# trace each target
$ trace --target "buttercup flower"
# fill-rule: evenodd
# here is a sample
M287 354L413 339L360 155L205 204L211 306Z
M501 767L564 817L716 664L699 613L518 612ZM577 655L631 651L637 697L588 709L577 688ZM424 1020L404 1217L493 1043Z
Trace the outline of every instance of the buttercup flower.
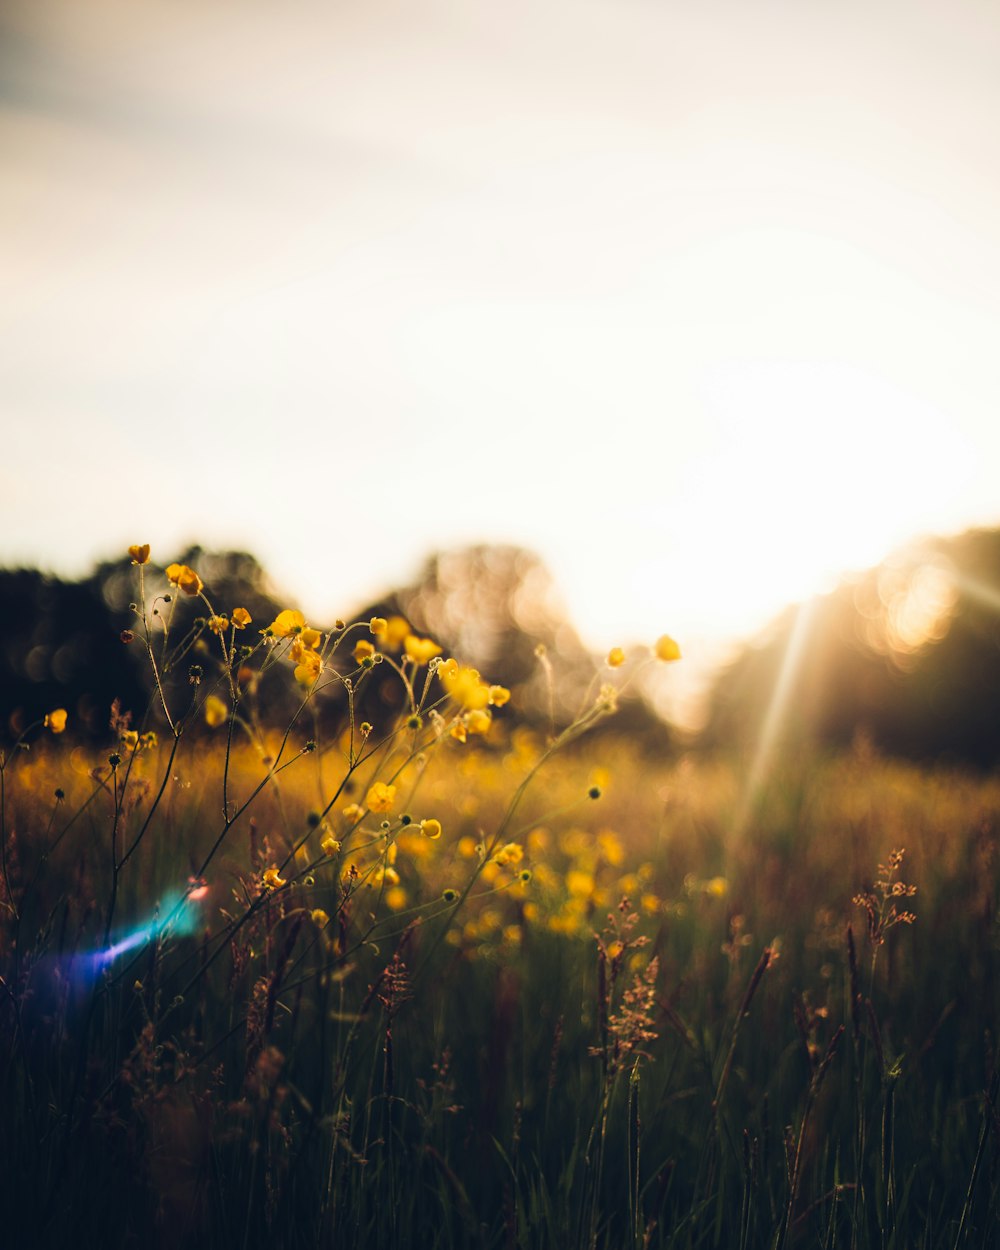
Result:
M479 672L471 667L459 666L449 659L437 670L445 689L454 701L467 710L477 710L485 708L490 700L490 688L480 678Z
M465 719L466 728L468 733L480 735L487 734L493 720L488 710L473 709L466 714Z
M435 819L425 819L420 822L420 832L427 838L435 840L441 837L442 827L439 821Z
M242 629L251 623L252 619L248 610L242 607L238 607L233 610L231 617L232 623L237 630Z
M609 652L606 658L606 662L609 667L615 668L621 666L625 661L625 651L620 647L614 647Z
M370 812L376 813L391 812L395 801L396 791L395 785L388 784L381 782L375 782L366 793L365 803Z
M287 884L286 880L280 877L278 867L272 866L264 871L262 880L265 887L273 890L281 887Z
M133 564L139 565L143 565L148 562L150 554L150 544L131 545L128 549Z
M355 660L360 663L364 660L371 657L375 654L375 648L373 644L366 640L361 639L357 642L352 653Z
M68 713L64 708L58 708L45 715L44 722L44 727L50 729L53 734L59 734L65 731Z
M207 624L209 629L215 634L220 635L228 628L229 624L228 618L223 615L213 615L208 618Z
M392 650L397 650L403 644L406 637L412 632L409 623L401 616L395 615L388 618L384 629L379 634L380 641L385 648Z
M209 695L205 701L204 714L206 724L211 728L216 728L226 721L229 715L227 706L217 695Z
M407 657L418 665L425 665L436 656L441 655L441 648L430 639L419 638L411 634L404 639L404 649Z
M305 686L310 686L314 684L321 674L323 666L322 658L316 651L306 648L302 643L301 638L297 638L293 643L291 650L291 658L296 664L294 675L296 681Z
M500 707L504 706L510 699L510 691L505 687L498 685L491 685L489 688L489 704L493 706Z
M406 905L408 897L405 890L401 886L395 885L386 891L385 897L385 901L390 910L397 911L402 910Z
M203 583L199 575L188 566L183 564L173 563L167 567L165 572L169 581L190 596L195 596L201 593L203 587Z
M524 852L523 847L519 844L514 842L510 842L501 847L493 857L493 861L500 866L509 866L519 863L523 858Z
M305 628L305 619L300 611L287 609L279 613L269 627L271 635L277 638L284 638L300 632Z

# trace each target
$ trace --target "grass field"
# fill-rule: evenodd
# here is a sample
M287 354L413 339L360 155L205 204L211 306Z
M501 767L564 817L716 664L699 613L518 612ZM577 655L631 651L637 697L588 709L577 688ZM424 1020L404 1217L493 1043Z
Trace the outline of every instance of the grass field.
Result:
M563 733L519 727L504 692L389 620L321 632L285 612L263 634L232 609L171 633L172 604L206 594L175 565L170 606L139 589L135 638L156 673L151 707L133 723L120 714L105 751L79 745L56 712L3 749L0 950L0 1128L5 1245L299 1247L981 1247L997 1245L999 783L896 765L861 749L844 757L786 756L747 807L745 760L690 756L654 763L611 734L588 743L585 730L609 714L633 663L616 660ZM301 715L285 730L272 729L254 694L264 669L283 666L302 694ZM310 727L310 697L328 680L344 687L350 715L327 741ZM403 709L384 724L365 705L366 681L380 663L395 667ZM169 674L186 673L182 707Z

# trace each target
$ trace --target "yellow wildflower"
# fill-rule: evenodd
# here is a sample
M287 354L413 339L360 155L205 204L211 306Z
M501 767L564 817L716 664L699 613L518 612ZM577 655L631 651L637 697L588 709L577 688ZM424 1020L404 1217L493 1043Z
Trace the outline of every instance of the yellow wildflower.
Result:
M387 631L387 621L384 617L374 616L369 623L369 629L372 635L376 637L382 637Z
M604 859L612 866L618 867L624 862L625 852L622 842L614 832L608 831L603 831L598 834L597 841Z
M321 849L324 855L331 857L340 852L341 844L333 835L328 833L322 840L320 844Z
M366 640L362 639L357 642L352 653L355 660L359 663L375 655L375 648L373 644Z
M655 655L660 660L666 662L676 661L681 658L681 652L679 646L675 640L668 635L663 635L657 641L654 648Z
M324 928L329 924L330 918L328 914L323 909L314 909L310 914L310 918L315 925L320 928Z
M44 722L44 727L50 729L53 734L59 734L65 731L68 714L66 710L62 708L57 708L45 715Z
M463 720L459 719L454 722L450 729L450 736L462 743L466 742L467 735L466 726Z
M319 653L309 648L304 641L304 633L313 631L303 631L303 635L296 637L292 644L289 654L292 661L296 663L294 674L296 681L305 686L311 686L319 677L323 668L323 662Z
M308 687L313 685L317 681L322 669L322 661L316 652L309 652L303 660L294 670L294 678L300 685Z
M487 733L492 723L492 719L488 710L472 710L467 713L465 719L465 723L468 733L472 734L483 735Z
M272 889L277 889L287 884L286 880L280 877L278 867L272 866L264 871L262 880L265 888Z
M229 712L226 704L217 696L212 694L207 697L204 706L204 715L206 724L211 728L215 728L221 725L227 720Z
M148 562L150 554L150 545L148 544L130 545L128 550L133 564L139 565L143 565Z
M442 831L441 823L435 819L425 819L420 822L420 832L427 838L434 840L440 838Z
M570 869L566 874L566 888L570 895L579 898L589 897L593 892L595 883L592 874L578 869Z
M419 665L427 664L433 658L441 654L441 648L430 639L422 638L409 634L404 640L404 648L407 658Z
M391 811L395 801L396 791L395 785L388 784L381 782L375 782L369 789L366 795L365 803L369 811L376 813L387 813Z
M509 842L500 848L493 857L494 862L501 866L509 866L519 863L523 859L524 853L523 847L519 843Z
M252 619L248 610L242 607L237 607L232 612L231 617L232 623L236 629L241 630L251 623Z
M389 649L396 650L402 645L405 639L412 631L408 622L401 616L395 615L388 618L385 629L380 636L381 643Z
M223 615L214 614L208 618L207 624L209 629L215 634L220 635L228 628L229 624L228 618Z
M352 803L345 806L342 810L342 814L350 823L355 823L364 815L364 810L358 803Z
M609 652L606 658L606 662L609 667L614 668L621 666L625 661L625 651L620 647L614 647Z
M169 581L190 596L199 595L203 588L203 582L197 573L187 565L172 563L165 571Z
M301 632L305 627L305 619L300 611L288 609L282 610L268 628L272 636L279 638L285 638Z
M501 707L508 703L511 697L509 689L499 685L491 685L489 688L489 694L488 701L491 706Z
M488 705L490 698L490 688L481 679L478 671L470 667L456 665L453 669L447 662L438 671L447 693L454 701L467 710L481 710Z
M298 640L304 647L315 650L322 640L322 632L313 628L304 625L298 636Z

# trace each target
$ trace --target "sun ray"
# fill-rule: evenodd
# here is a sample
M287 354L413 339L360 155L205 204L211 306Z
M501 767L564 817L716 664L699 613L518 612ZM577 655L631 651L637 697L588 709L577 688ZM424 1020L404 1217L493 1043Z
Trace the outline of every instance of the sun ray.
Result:
M787 640L780 668L762 724L759 739L737 808L735 827L737 835L745 832L758 797L766 782L805 649L817 601L812 599L798 605L794 624Z

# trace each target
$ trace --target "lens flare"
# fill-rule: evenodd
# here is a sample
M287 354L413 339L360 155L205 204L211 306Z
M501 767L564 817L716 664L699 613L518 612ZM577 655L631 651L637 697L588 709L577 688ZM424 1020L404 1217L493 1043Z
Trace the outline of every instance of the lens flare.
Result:
M159 901L150 917L125 932L108 945L79 956L74 962L75 969L84 976L95 977L109 967L121 956L154 940L184 937L195 933L199 926L201 909L199 905L208 895L210 889L202 879L191 878L185 890L170 891Z

